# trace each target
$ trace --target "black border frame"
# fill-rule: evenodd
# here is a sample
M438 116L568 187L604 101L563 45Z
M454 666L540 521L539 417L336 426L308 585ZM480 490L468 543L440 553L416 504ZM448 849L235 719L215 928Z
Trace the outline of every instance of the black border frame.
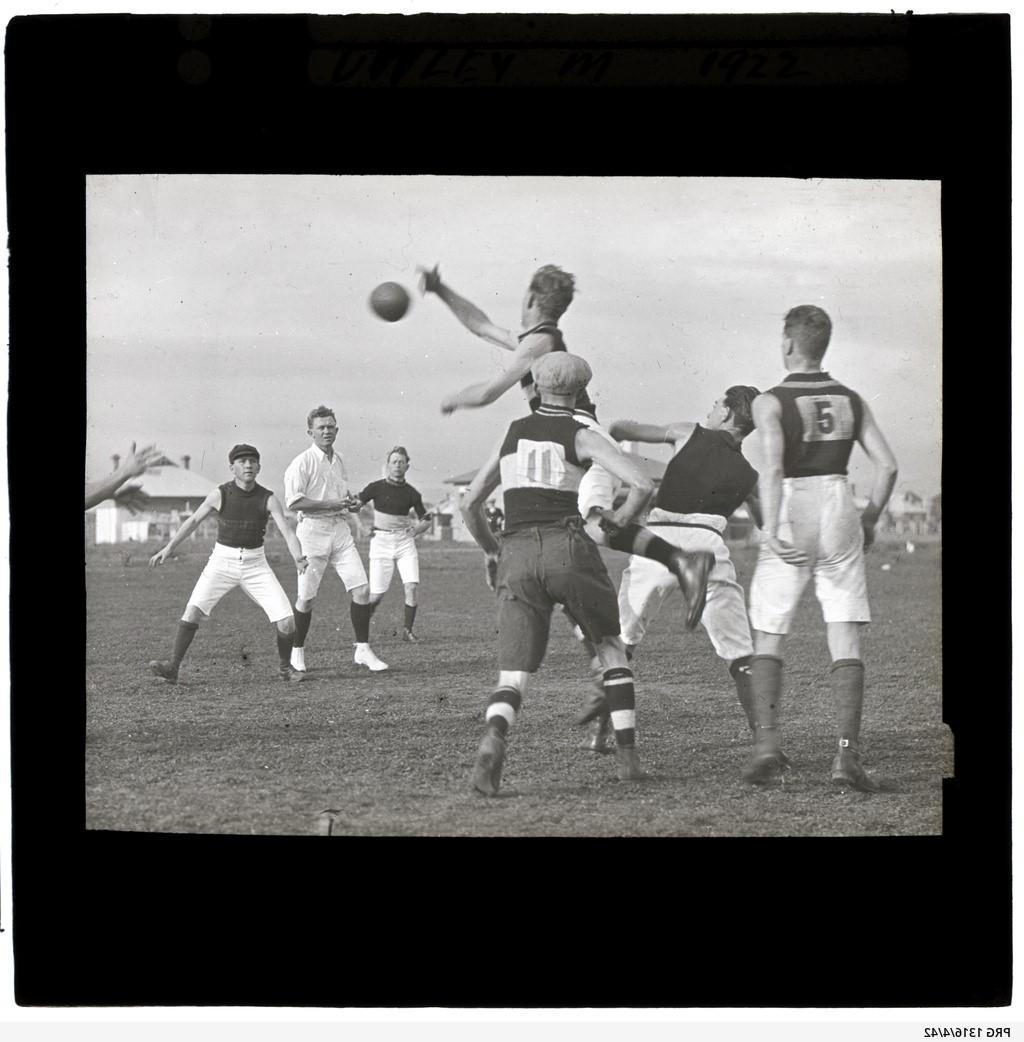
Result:
M834 1007L1005 1005L1011 990L1009 570L1009 441L988 418L1010 414L1010 134L1009 15L617 16L273 16L94 16L24 16L9 23L6 40L10 294L11 695L15 1000L22 1005ZM82 517L65 500L64 463L75 487L84 457L84 177L88 172L366 172L746 175L935 178L943 180L944 360L951 379L944 424L945 717L956 735L956 780L946 783L944 834L935 838L619 841L286 839L101 833L84 831L84 579L76 569ZM701 75L713 49L802 55L808 75L787 80ZM320 86L310 78L317 60L346 44L389 47L397 62L372 77ZM459 47L516 55L504 81L456 74ZM546 146L510 150L519 129L549 134ZM566 50L596 55L588 72L565 72ZM962 420L985 402L983 434ZM970 372L976 392L968 405L956 385ZM969 367L964 348L982 350L983 364Z

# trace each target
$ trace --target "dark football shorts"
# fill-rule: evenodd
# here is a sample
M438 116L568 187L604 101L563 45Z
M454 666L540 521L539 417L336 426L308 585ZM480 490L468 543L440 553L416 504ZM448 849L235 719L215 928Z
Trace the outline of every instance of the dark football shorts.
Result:
M575 517L560 524L550 524L507 533L503 536L497 576L499 648L499 670L534 672L539 668L547 648L552 610L556 603L564 605L587 638L594 643L620 633L617 595L596 545L584 532L581 519Z

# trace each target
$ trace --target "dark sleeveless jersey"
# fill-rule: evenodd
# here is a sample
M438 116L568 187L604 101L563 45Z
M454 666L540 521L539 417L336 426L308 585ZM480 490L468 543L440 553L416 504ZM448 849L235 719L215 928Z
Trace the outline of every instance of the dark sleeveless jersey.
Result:
M860 395L833 379L827 372L792 373L780 384L768 391L780 401L782 408L782 424L785 445L783 465L785 477L799 477L819 475L845 475L853 446L860 434L863 411Z
M554 323L544 322L518 335L518 340L521 344L526 337L536 334L544 334L550 337L553 342L551 352L567 350L561 330ZM528 372L521 377L520 385L529 394L529 406L535 412L540 405L541 399L534 386L532 373ZM585 388L576 395L575 407L584 411L596 419L596 409Z
M422 519L427 513L420 494L414 487L404 482L391 482L384 478L368 484L358 495L363 504L373 502L375 512L403 517L407 517L410 509L414 509L418 517Z
M263 546L269 511L267 503L273 492L256 484L248 493L232 481L219 486L221 494L221 507L219 512L217 542L227 546L254 549Z
M727 432L708 430L697 424L691 437L669 462L659 488L655 504L659 508L679 514L702 513L730 517L751 493L756 485L758 474L742 454L740 447Z
M586 468L575 453L576 432L587 429L573 417L570 408L541 405L534 413L511 424L501 447L500 469L505 515L504 531L508 533L521 528L561 522L568 517L579 517L577 502L578 488Z

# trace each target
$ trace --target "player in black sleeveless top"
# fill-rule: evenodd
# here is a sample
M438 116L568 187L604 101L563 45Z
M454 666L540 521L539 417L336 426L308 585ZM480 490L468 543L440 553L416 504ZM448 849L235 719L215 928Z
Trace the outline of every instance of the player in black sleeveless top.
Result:
M510 364L501 374L491 380L471 385L445 398L441 407L446 415L459 409L482 407L494 402L518 382L531 408L535 408L540 399L533 385L531 367L534 361L551 351L566 351L566 346L558 322L572 301L575 288L575 277L554 265L544 265L533 274L523 299L521 315L522 332L517 335L494 324L484 312L443 282L436 266L430 270L421 268L421 288L424 294L433 292L446 304L463 326L479 338L514 354ZM584 389L577 397L577 404L593 414L593 405Z
M232 447L228 457L233 479L212 491L198 508L180 527L165 547L150 558L150 568L165 563L175 548L212 513L217 513L218 527L217 539L209 560L191 595L177 630L172 657L168 660L154 660L149 663L150 671L172 684L177 682L180 665L202 621L230 590L240 586L264 611L276 625L280 676L291 681L303 681L303 674L292 669L290 664L295 624L290 602L266 559L264 541L268 518L272 518L284 538L300 574L305 570L306 561L296 536L289 526L277 497L269 490L255 483L260 469L259 454L252 445L242 444Z
M803 591L811 576L821 605L831 661L831 688L837 714L837 748L830 771L833 783L870 792L879 787L860 763L860 730L864 693L864 669L860 647L860 629L870 620L863 552L872 543L875 525L892 492L897 472L896 461L866 402L823 370L821 364L832 334L831 319L819 306L805 305L791 309L785 319L781 353L788 377L779 385L757 398L753 409L764 461L759 485L764 522L763 540L750 592L750 617L754 632L755 655L752 662L752 689L757 732L754 752L743 777L752 784L768 784L778 780L779 706L782 690L782 646ZM846 479L848 459L855 443L862 447L874 465L875 475L868 507L859 515Z
M361 503L373 503L374 519L369 552L370 606L374 612L389 588L396 564L404 587L404 638L407 642L418 643L414 630L418 604L419 566L416 538L430 528L432 516L425 508L420 492L404 479L410 463L407 450L399 445L389 450L386 459L386 477L368 484L358 495ZM417 522L413 523L410 512L416 513Z
M706 607L701 621L719 657L728 662L739 701L752 732L754 727L750 681L750 667L753 647L743 588L739 583L724 536L729 518L745 503L755 524L761 524L756 490L758 474L742 454L742 442L753 429L751 405L760 392L754 386L732 385L714 404L703 425L685 420L663 426L622 419L611 423L610 432L615 439L673 445L675 454L669 461L659 487L655 503L645 523L673 545L688 551L705 550L714 554L715 562L709 577ZM619 605L622 633L628 652L642 641L648 627L675 586L670 578L643 558L632 556L620 580ZM591 742L599 744L603 737L599 724L592 729Z

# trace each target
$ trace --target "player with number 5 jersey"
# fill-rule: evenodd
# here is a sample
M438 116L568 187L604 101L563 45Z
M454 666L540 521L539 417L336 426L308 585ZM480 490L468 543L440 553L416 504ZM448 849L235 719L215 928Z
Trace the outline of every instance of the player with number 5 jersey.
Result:
M831 338L832 324L827 313L815 305L795 307L785 317L782 351L787 378L754 401L753 412L763 457L759 487L765 531L750 591L750 617L754 633L754 656L750 667L756 729L755 751L744 775L749 783L764 784L776 779L780 770L778 714L782 688L782 645L807 582L813 577L824 620L831 659L831 688L836 710L838 747L832 765L832 781L867 792L878 788L860 763L860 730L864 691L864 668L860 652L860 628L870 621L863 552L873 542L875 524L891 494L897 474L896 460L864 399L823 370L820 364ZM857 512L847 480L847 464L855 443L862 447L876 469L869 503L862 515Z

